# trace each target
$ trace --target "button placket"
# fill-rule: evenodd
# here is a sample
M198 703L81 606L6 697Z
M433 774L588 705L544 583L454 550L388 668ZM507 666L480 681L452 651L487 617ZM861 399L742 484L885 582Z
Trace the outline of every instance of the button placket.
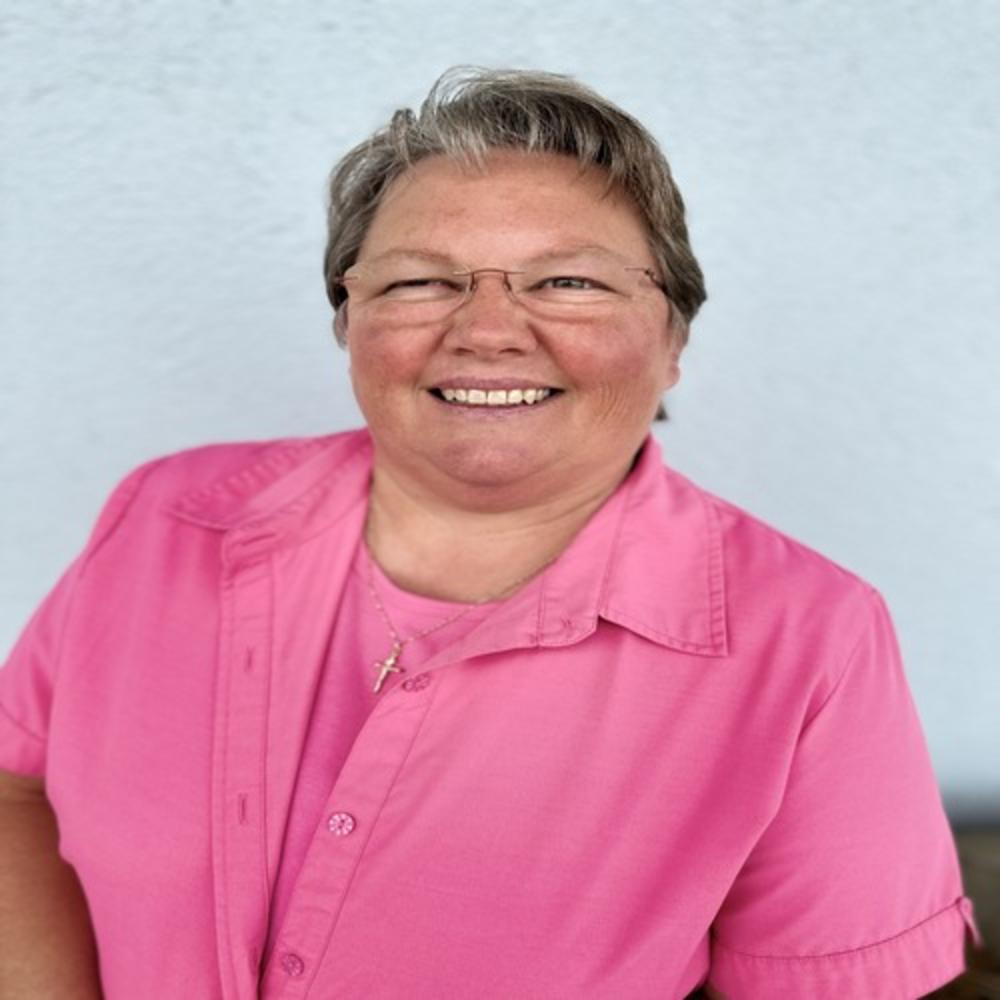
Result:
M223 580L221 607L224 635L216 714L216 770L213 789L214 804L215 884L217 899L226 899L226 906L217 906L219 957L227 991L240 996L257 978L256 962L243 961L243 956L251 955L266 931L258 901L267 896L266 873L261 862L264 847L263 790L260 779L261 762L265 755L269 673L271 569L268 559L260 559L247 565L235 559Z
M368 840L376 833L377 818L400 773L400 763L405 760L431 703L426 697L401 697L379 702L365 723L327 801L327 809L304 860L277 941L274 960L263 978L261 996L299 996L304 988L319 995L337 995L331 980L336 981L336 925ZM303 963L303 972L297 977L288 973L282 961L285 955L296 955ZM427 688L430 677L419 681L417 691ZM337 807L341 804L350 804L350 812Z

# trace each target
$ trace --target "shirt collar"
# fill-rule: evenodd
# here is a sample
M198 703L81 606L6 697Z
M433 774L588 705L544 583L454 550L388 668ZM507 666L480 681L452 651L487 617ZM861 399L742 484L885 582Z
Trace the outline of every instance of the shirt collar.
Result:
M649 435L630 474L613 498L615 503L586 526L597 528L593 541L581 532L582 553L582 562L605 567L603 578L597 581L597 615L656 642L685 652L720 657L728 653L722 533L715 504L710 496L681 475L664 466L658 443ZM613 531L601 525L602 514L614 519Z
M320 437L276 442L266 447L261 457L206 486L186 493L167 507L167 513L199 526L223 532L223 561L228 565L252 561L275 549L295 545L324 529L366 501L371 468L371 440L366 430Z
M614 623L658 644L684 652L706 656L725 656L728 652L722 534L713 499L689 480L664 466L656 440L648 436L628 476L604 505L595 513L557 561L539 577L508 601L469 638L479 653L484 651L482 632L517 638L522 645L559 646L573 644L595 631L599 618Z
M480 653L502 637L505 645L568 645L593 632L600 617L661 645L697 655L722 656L728 654L722 533L714 500L689 480L663 465L659 447L651 434L646 440L629 475L550 568L506 602L468 638ZM322 530L365 501L371 472L372 446L366 430L273 444L254 462L206 487L183 495L169 509L177 518L225 532L224 554L230 561L254 558L275 547L295 544Z

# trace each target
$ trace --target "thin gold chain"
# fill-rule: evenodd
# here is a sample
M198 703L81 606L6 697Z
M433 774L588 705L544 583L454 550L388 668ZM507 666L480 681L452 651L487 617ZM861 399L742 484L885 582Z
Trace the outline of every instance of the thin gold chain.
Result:
M469 603L447 617L423 630L406 637L401 637L392 622L375 586L374 577L374 560L366 544L365 548L367 567L366 583L376 608L387 627L393 640L402 647L411 642L425 637L468 614L477 607L499 598L500 594Z
M537 568L522 576L502 589L468 604L457 611L425 629L404 638L397 631L378 593L374 579L374 559L368 546L363 539L366 561L366 584L376 609L386 625L392 639L392 648L387 656L373 665L380 672L372 690L378 694L389 674L405 672L404 668L397 666L405 645L425 637L459 620L476 608L506 597L528 580L547 569L558 557L558 553Z

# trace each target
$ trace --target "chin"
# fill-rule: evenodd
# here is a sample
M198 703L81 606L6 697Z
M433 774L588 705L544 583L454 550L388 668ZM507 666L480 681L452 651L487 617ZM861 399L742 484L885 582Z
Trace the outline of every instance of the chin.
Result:
M456 442L445 449L435 463L441 471L458 481L471 486L492 487L498 488L513 486L550 465L552 461L536 447L522 445L518 447L508 443L464 444Z

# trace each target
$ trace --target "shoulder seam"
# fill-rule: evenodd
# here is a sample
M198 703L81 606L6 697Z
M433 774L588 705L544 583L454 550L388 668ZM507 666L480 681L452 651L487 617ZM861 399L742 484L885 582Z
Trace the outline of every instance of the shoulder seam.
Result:
M843 666L831 686L830 690L820 704L808 718L804 719L799 732L800 739L823 712L828 704L835 696L847 675L862 643L869 631L874 620L878 602L882 599L876 589L859 578L853 577L863 585L863 596L866 600L866 614L864 623L859 627L858 634L844 659Z
M164 456L141 465L126 476L113 491L111 496L105 504L90 539L87 543L81 568L82 572L97 552L118 528L141 489L148 476L168 460L170 456Z

